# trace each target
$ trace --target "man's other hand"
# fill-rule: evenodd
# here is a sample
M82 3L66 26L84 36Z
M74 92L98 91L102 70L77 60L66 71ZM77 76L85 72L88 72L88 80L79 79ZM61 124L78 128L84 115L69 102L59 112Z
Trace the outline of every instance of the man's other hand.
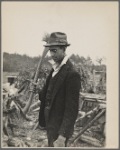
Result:
M65 142L66 138L60 135L56 141L54 143L54 147L65 147Z

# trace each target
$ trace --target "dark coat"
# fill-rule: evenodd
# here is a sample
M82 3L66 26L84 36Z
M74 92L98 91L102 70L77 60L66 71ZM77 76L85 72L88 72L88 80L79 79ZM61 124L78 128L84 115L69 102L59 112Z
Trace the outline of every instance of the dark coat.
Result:
M56 136L56 139L58 135L62 135L68 138L72 135L76 118L77 118L79 102L79 94L81 82L80 79L80 75L74 70L72 65L70 61L68 60L66 64L62 66L59 72L58 76L57 81L54 86L52 98L50 107L49 112L49 119L47 125L47 131L55 138ZM44 116L45 100L46 94L50 78L51 78L53 70L52 70L46 82L46 84L44 88L40 97L41 101L41 104L39 116L39 122L40 126L45 126L45 114Z

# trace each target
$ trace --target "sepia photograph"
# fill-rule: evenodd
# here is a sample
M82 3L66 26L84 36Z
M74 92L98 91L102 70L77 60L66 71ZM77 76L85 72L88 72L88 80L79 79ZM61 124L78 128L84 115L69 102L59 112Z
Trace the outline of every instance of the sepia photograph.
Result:
M104 148L119 148L119 140L118 136L119 132L118 117L119 113L118 86L118 47L119 9L118 11L119 1L57 1L1 1L1 58L2 62L1 67L1 148L46 148L50 147L57 148Z

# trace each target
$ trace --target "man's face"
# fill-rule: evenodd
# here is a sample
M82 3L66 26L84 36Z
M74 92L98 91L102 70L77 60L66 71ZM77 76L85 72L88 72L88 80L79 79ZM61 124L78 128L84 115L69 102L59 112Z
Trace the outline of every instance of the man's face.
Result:
M62 61L65 55L65 53L64 49L59 47L60 46L53 46L49 48L51 56L54 61L54 62L59 63Z

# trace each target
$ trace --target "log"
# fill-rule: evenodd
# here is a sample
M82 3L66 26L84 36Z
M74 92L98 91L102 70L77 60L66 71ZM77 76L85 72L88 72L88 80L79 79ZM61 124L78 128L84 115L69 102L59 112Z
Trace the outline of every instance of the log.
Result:
M82 141L87 143L93 146L98 147L102 147L102 145L99 140L96 139L87 135L83 134L84 135L81 135L79 139Z
M106 101L94 98L85 98L84 101L89 101L92 102L90 101L95 102L106 104Z
M33 112L36 112L40 110L40 107L39 107L35 109L34 108Z
M105 101L106 97L106 95L92 94L88 93L84 93L80 92L80 96L83 98L96 99L102 100Z

